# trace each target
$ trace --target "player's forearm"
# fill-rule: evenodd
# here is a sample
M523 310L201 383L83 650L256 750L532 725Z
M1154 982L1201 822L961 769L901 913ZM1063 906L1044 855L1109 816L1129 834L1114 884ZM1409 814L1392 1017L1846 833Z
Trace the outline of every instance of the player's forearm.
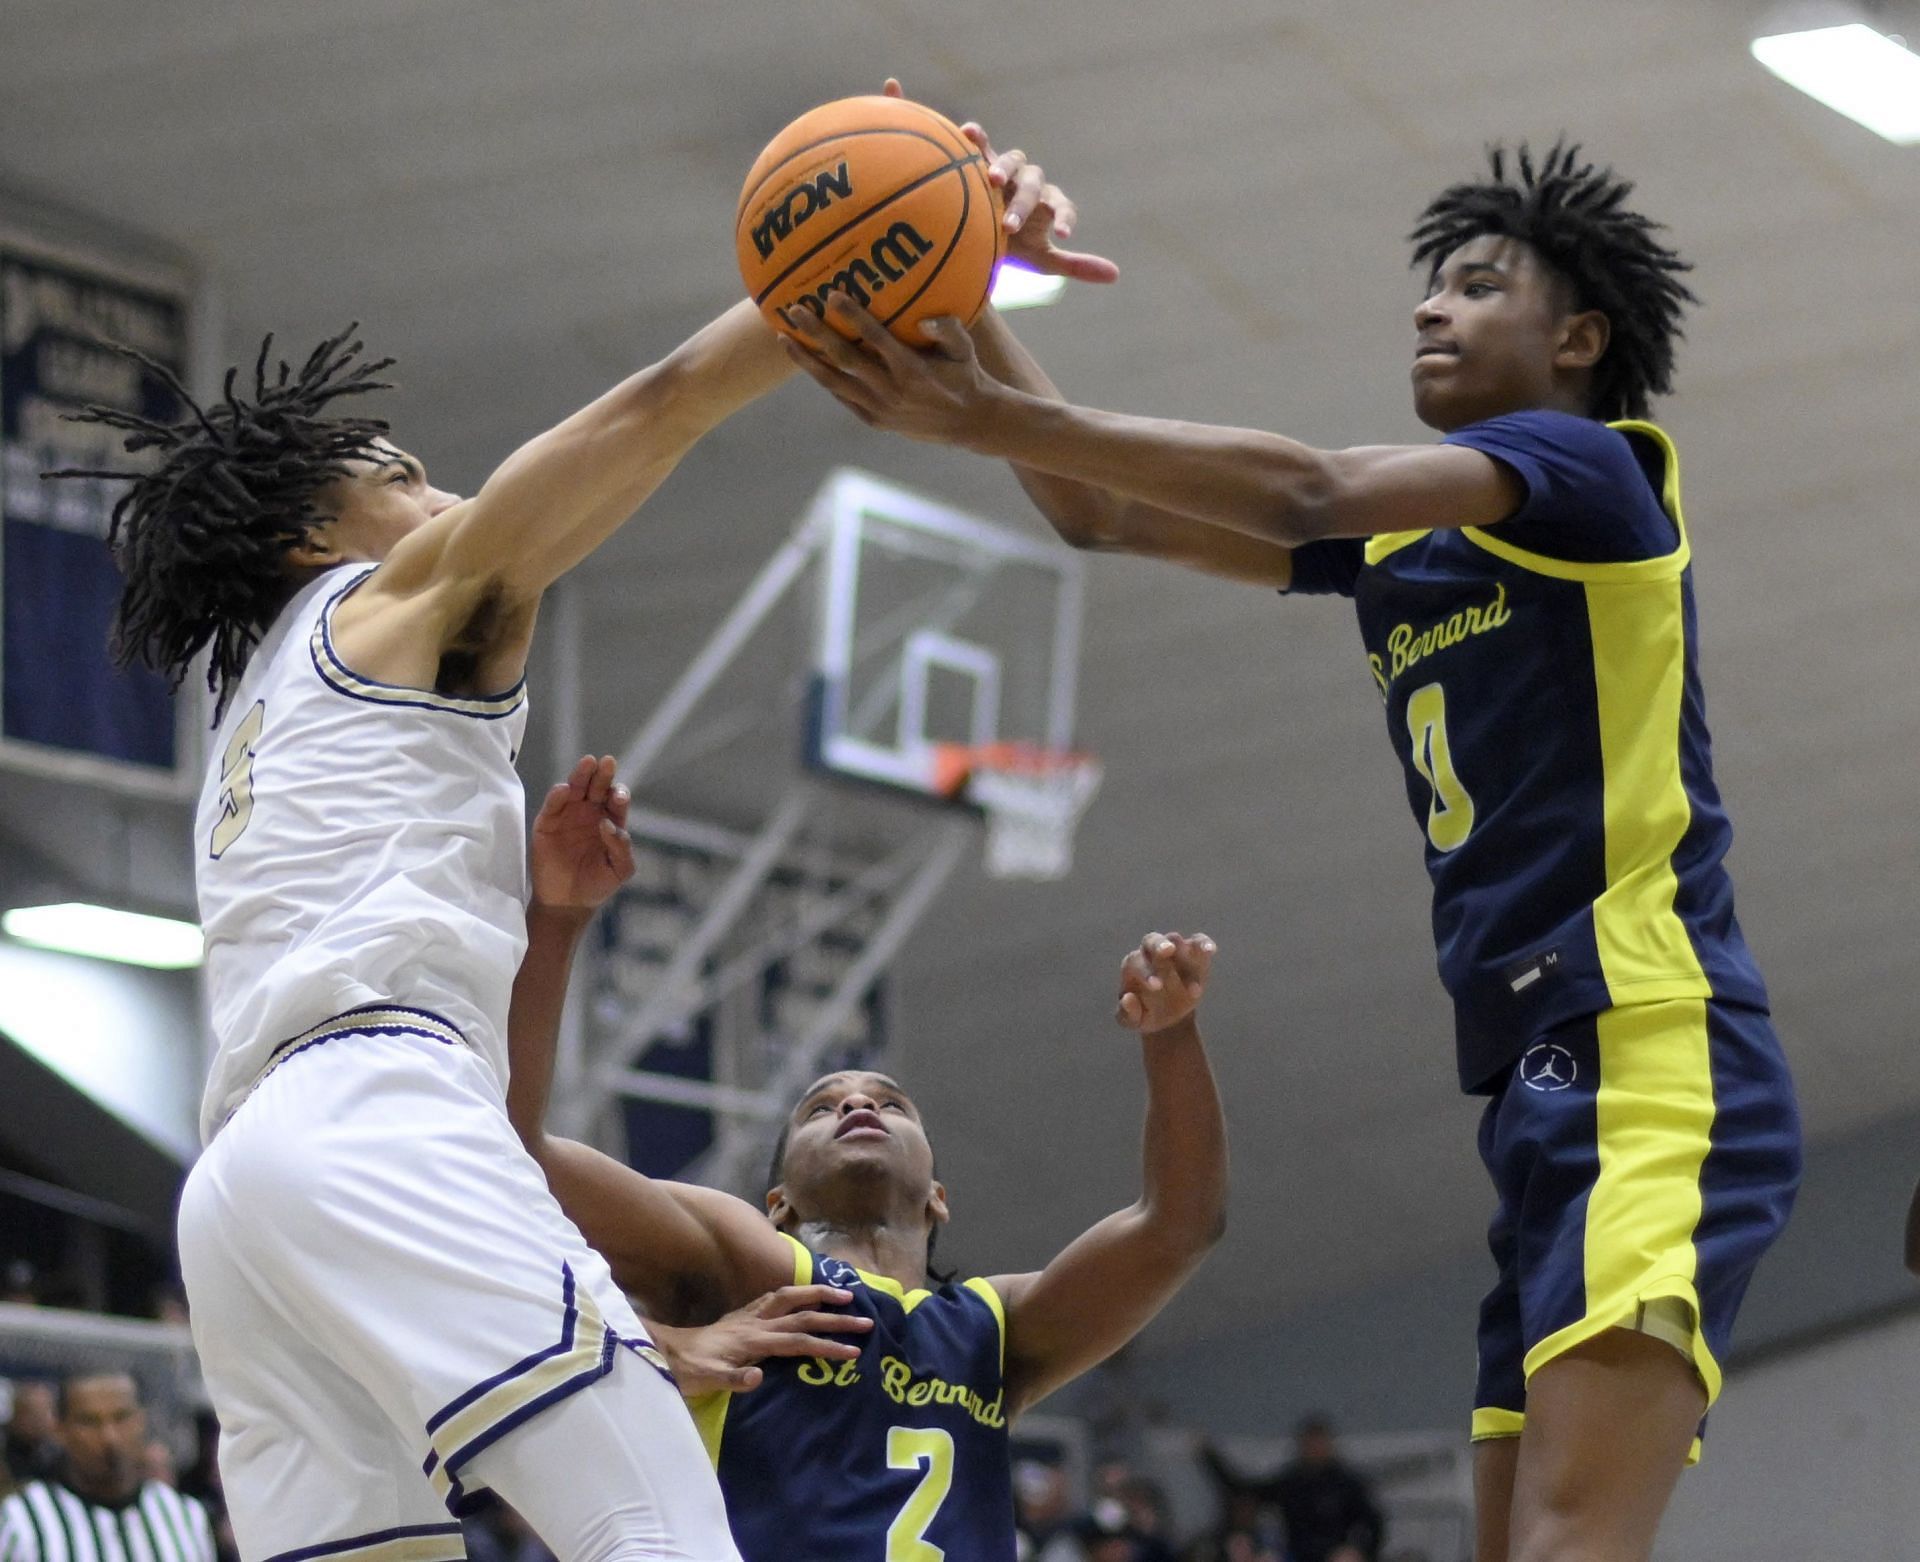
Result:
M1012 462L1013 473L1035 506L1065 542L1077 548L1098 548L1111 540L1119 501L1101 486L1069 477L1058 476L1031 465ZM1051 402L1063 402L1065 398L995 309L987 309L971 332L982 368L996 380L1027 395Z
M1174 1026L1142 1038L1148 1093L1143 1149L1143 1189L1139 1216L1146 1237L1176 1257L1196 1256L1211 1247L1225 1230L1228 1184L1227 1128L1214 1078L1196 1022L1190 1017Z
M1258 538L1293 547L1326 534L1326 517L1334 492L1333 468L1326 453L1284 437L1260 431L1130 415L1085 408L1007 385L985 403L958 440L968 448L1053 477L1095 486L1110 495L1150 505Z
M661 360L632 376L510 456L467 504L448 513L451 529L436 574L492 582L521 597L533 596L584 559L632 516L699 440L736 412L781 383L793 370L774 334L750 304L743 302L716 319Z
M508 1020L509 1080L507 1094L509 1117L527 1149L539 1159L544 1142L544 1125L550 1094L558 1040L575 951L592 914L576 908L552 908L535 903L527 911L528 944L511 992Z

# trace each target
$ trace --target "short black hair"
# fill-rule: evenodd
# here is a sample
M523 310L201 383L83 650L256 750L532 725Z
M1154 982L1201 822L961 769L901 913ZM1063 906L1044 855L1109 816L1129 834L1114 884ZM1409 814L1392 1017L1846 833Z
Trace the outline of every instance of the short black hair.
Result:
M389 430L384 419L327 415L331 402L389 387L375 377L394 360L363 361L357 323L317 345L297 371L284 359L271 369L272 335L264 338L256 360L250 399L236 394L237 366L226 371L221 399L203 408L169 368L130 348L114 348L163 382L185 411L177 422L165 423L114 407L91 405L70 418L122 431L127 453L158 452L160 460L149 470L62 469L46 477L123 479L130 485L112 510L107 539L125 581L111 632L111 652L119 666L138 660L179 685L196 654L211 646L208 685L223 703L260 637L292 592L284 553L325 520L314 502L323 484L346 474L348 461L376 456L375 441Z
M1412 264L1436 270L1449 254L1476 237L1495 236L1524 241L1570 286L1576 310L1597 310L1609 319L1610 343L1594 371L1591 412L1606 419L1647 417L1652 397L1669 393L1684 307L1699 300L1678 276L1693 267L1654 237L1664 226L1625 206L1635 185L1582 158L1580 145L1562 139L1538 163L1523 142L1510 159L1504 146L1489 149L1490 180L1454 184L1428 205L1408 240L1414 245Z
M113 1379L124 1379L131 1385L136 1405L144 1405L144 1397L138 1375L125 1367L97 1366L70 1371L58 1381L56 1388L56 1412L60 1421L65 1422L71 1414L70 1396L73 1389L80 1384Z
M784 1161L788 1145L791 1123L791 1111L783 1121L774 1144L767 1174L765 1193L770 1194L784 1183ZM958 1276L956 1271L935 1269L933 1258L939 1235L939 1228L936 1223L928 1230L927 1269L929 1277L941 1284L951 1283ZM809 1085L807 1092L797 1099L795 1105L815 1088Z

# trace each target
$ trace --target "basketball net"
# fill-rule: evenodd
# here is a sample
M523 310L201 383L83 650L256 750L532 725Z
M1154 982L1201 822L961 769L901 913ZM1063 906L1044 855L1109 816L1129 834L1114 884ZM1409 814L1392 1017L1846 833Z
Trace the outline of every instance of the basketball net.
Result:
M1046 881L1061 879L1071 871L1074 829L1102 783L1103 767L1094 755L1015 743L998 743L977 747L946 743L937 747L935 785L941 795L966 801L982 809L987 825L985 868L991 876Z

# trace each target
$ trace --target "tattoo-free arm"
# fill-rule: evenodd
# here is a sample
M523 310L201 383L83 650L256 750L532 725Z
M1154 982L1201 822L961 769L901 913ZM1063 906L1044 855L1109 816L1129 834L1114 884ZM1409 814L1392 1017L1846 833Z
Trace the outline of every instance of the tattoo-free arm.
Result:
M1137 498L1123 497L1091 482L1016 463L1012 470L1030 499L1062 539L1074 548L1155 558L1219 577L1284 591L1291 583L1291 551L1269 538L1249 536ZM973 328L972 336L983 370L996 380L1030 396L1060 404L1065 398L995 310L987 309Z
M1394 531L1495 525L1516 511L1525 497L1520 479L1493 458L1463 446L1442 445L1354 447L1330 452L1262 431L1098 411L1008 387L984 399L959 441L970 449L1054 476L1099 485L1113 495L1158 507L1258 539L1293 547L1325 537L1359 537Z
M792 373L778 340L751 303L742 301L656 363L643 369L512 454L471 498L456 503L399 541L356 598L341 628L369 654L386 659L395 630L359 626L385 604L407 602L409 633L437 630L433 651L468 629L478 603L492 601L500 618L519 625L547 586L590 554L640 507L699 439Z
M1007 1390L1010 1409L1024 1409L1109 1356L1139 1332L1183 1284L1224 1230L1227 1183L1226 1131L1220 1102L1198 1028L1191 1018L1141 1039L1148 1091L1143 1153L1143 1193L1137 1202L1092 1226L1038 1273L993 1279L1007 1311Z
M536 903L528 911L528 947L513 989L509 1013L509 1115L524 1144L542 1168L555 1197L589 1242L605 1256L617 1282L638 1300L648 1316L672 1324L703 1324L793 1279L791 1250L753 1206L713 1190L650 1178L588 1146L545 1134L544 1122L559 1027L573 954L591 913L571 908L548 908Z

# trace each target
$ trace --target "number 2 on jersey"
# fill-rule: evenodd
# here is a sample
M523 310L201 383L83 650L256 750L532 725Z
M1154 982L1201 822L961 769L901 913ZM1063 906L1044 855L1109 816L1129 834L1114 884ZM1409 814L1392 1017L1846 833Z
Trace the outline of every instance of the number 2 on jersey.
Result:
M941 1562L946 1552L924 1538L953 1484L954 1448L952 1435L941 1428L889 1427L887 1442L887 1461L890 1469L913 1469L924 1463L925 1473L887 1532L886 1562Z
M1455 771L1447 733L1444 690L1436 681L1411 692L1406 712L1411 744L1412 764L1433 790L1426 831L1435 850L1448 853L1465 843L1475 819L1474 804Z
M241 836L250 821L253 806L252 771L255 752L264 724L264 702L256 702L234 731L222 759L221 787L218 799L219 816L212 830L209 847L210 856L217 859Z

